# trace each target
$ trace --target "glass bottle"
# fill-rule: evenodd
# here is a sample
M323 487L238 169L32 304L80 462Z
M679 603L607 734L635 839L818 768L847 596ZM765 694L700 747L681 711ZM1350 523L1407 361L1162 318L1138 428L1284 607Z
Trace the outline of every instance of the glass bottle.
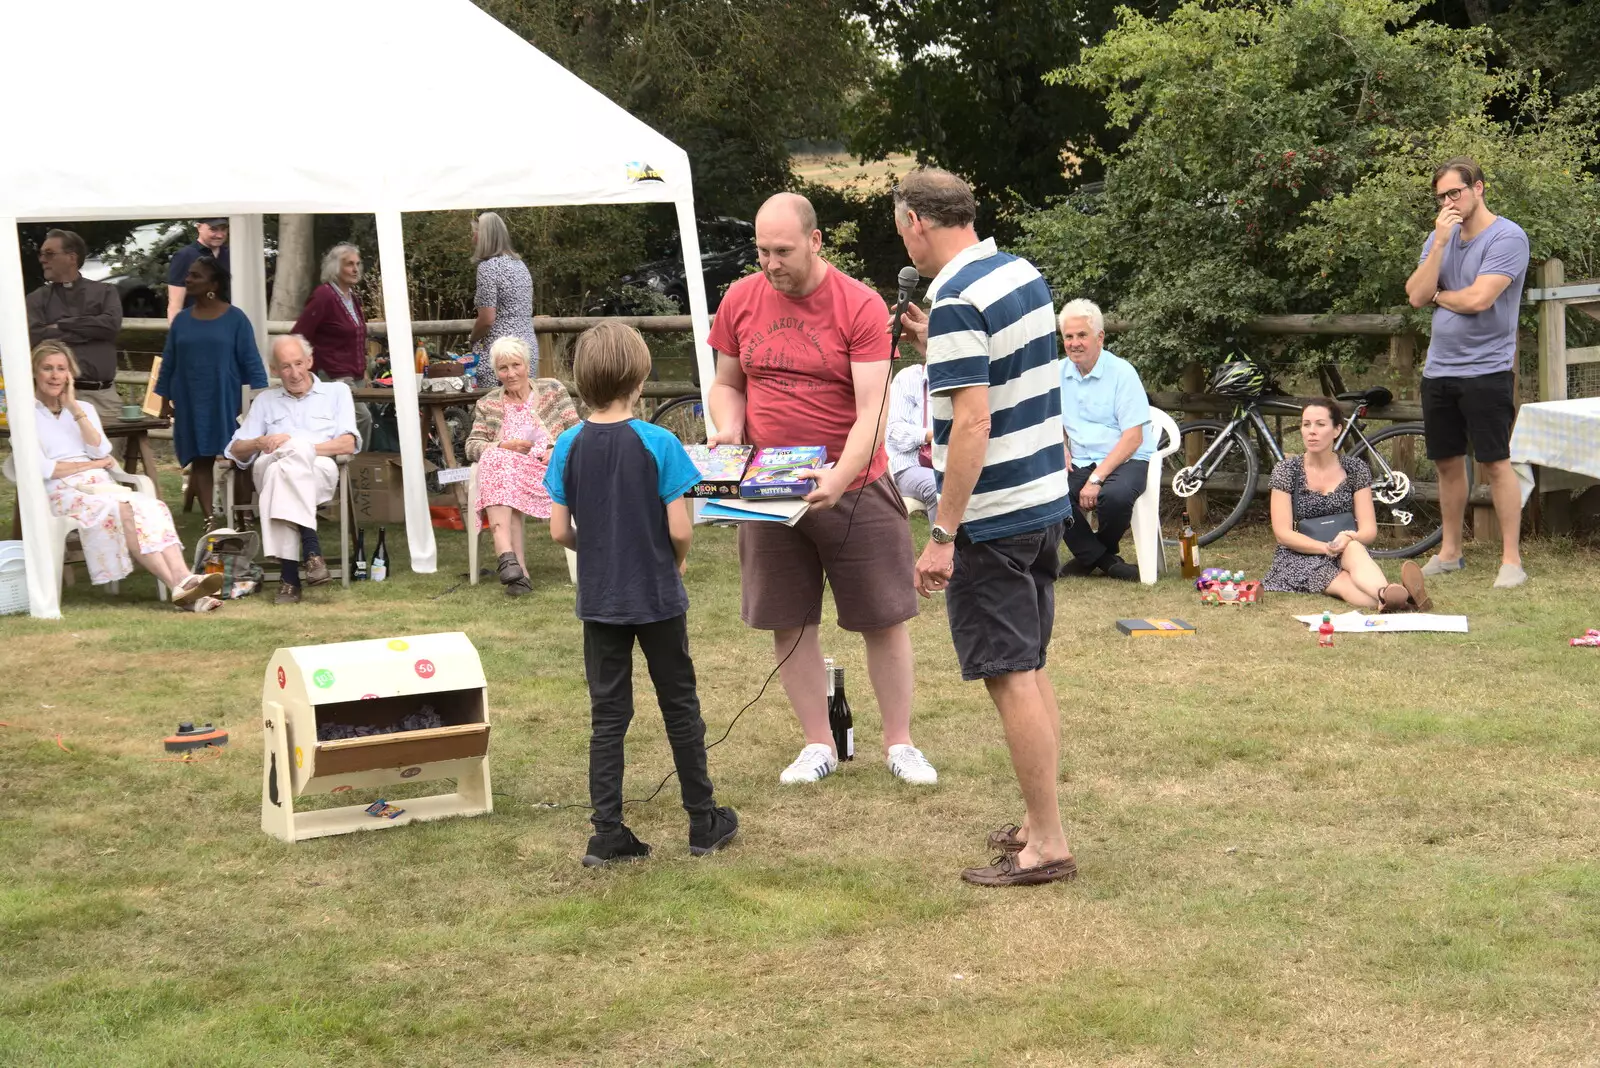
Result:
M385 528L380 526L378 540L372 555L369 573L371 580L380 582L385 580L387 575L387 558Z
M1186 515L1179 541L1182 567L1182 576L1186 579L1194 579L1201 573L1198 538L1187 516Z
M834 672L833 691L829 704L829 722L838 759L842 761L853 760L854 751L853 718L845 693L843 668L836 668Z

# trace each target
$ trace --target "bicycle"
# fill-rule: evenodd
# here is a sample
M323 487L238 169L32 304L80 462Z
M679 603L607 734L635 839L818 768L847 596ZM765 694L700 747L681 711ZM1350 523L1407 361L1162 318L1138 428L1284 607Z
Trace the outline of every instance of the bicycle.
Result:
M1258 371L1253 381L1258 390L1235 398L1236 404L1229 420L1203 419L1182 423L1178 429L1185 446L1166 457L1163 472L1173 493L1161 502L1163 537L1175 539L1186 517L1197 530L1201 547L1214 542L1238 524L1255 501L1263 455L1275 463L1285 459L1285 451L1262 411L1268 405L1299 415L1299 407L1280 396L1263 396L1266 384ZM1361 421L1369 409L1390 404L1394 395L1383 387L1340 393L1337 399L1354 407L1334 444L1334 451L1362 459L1370 469L1378 532L1370 551L1374 557L1395 558L1413 557L1437 545L1443 536L1435 467L1427 457L1422 423L1399 423L1368 436ZM1221 511L1221 520L1206 530L1205 518ZM1253 429L1260 444L1260 452L1250 444L1249 432ZM1471 458L1467 459L1467 479L1472 482Z
M685 445L706 444L707 436L703 400L698 392L675 397L658 406L650 420L654 424L666 427Z

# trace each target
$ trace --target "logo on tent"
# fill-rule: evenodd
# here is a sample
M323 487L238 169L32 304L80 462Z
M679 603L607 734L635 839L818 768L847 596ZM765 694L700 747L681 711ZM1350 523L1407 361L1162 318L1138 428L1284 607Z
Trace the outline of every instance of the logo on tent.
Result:
M632 183L649 182L665 182L664 176L648 163L635 161L627 164L627 177Z

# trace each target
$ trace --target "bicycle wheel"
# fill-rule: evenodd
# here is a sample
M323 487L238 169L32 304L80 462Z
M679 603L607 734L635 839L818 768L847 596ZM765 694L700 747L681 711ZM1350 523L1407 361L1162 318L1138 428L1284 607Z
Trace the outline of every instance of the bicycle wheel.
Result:
M1179 538L1186 513L1202 546L1210 544L1236 526L1253 503L1259 472L1259 459L1243 432L1219 420L1196 420L1180 424L1179 430L1185 444L1163 459L1161 514L1163 539Z
M703 403L700 396L691 394L674 398L659 407L651 418L652 423L668 428L685 445L706 443L707 437Z
M1351 453L1368 464L1373 480L1373 500L1377 523L1377 537L1370 550L1375 558L1410 558L1436 546L1442 538L1442 514L1439 502L1437 468L1427 457L1423 428L1420 423L1395 424L1354 444ZM1472 459L1466 458L1468 486L1473 482Z

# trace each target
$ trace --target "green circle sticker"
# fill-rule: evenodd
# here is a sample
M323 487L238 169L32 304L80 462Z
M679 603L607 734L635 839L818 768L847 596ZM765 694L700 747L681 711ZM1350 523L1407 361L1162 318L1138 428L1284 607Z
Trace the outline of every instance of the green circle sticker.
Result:
M397 638L390 640L387 644L390 649L396 651L406 651L409 647L409 643L402 639Z
M325 689L330 688L334 683L334 675L329 669L318 669L313 676L313 680L316 686Z

